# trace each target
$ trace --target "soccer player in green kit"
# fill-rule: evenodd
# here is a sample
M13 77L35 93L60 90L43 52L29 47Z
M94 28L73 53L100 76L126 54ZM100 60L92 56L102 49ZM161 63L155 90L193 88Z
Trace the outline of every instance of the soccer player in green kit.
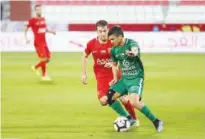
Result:
M107 96L108 98L108 103L112 108L112 109L116 111L116 112L120 110L113 106L113 103L114 105L116 99L123 95L127 94L129 95L129 99L133 107L134 107L144 114L146 117L152 121L157 131L160 132L163 130L163 122L156 117L145 104L142 103L141 100L144 83L144 70L142 62L140 58L140 49L138 45L138 43L131 39L124 38L124 34L122 29L118 26L114 26L114 27L110 29L108 34L109 38L114 45L114 46L111 50L111 56L113 63L113 68L112 66L113 74L113 79L110 83L110 89ZM118 63L120 67L122 72L122 76L121 80L117 81L117 69Z

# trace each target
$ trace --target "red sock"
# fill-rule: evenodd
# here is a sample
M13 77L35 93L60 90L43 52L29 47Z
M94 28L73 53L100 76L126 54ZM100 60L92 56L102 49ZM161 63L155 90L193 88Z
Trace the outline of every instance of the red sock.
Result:
M126 109L132 117L136 120L137 118L134 107L132 106L129 100L128 99L127 103L124 104L124 105Z
M35 64L35 69L39 68L40 66L41 68L44 63L44 61L40 61L36 66Z
M46 74L46 61L42 61L44 62L41 64L42 74L42 76L45 76Z

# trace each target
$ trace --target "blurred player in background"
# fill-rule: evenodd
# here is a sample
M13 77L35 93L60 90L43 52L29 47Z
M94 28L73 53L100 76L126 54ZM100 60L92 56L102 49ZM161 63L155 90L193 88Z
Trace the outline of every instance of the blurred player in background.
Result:
M113 75L112 70L110 63L110 51L113 45L112 44L108 39L107 35L108 31L108 25L107 21L103 20L99 20L96 24L96 29L98 36L87 43L87 46L83 54L82 63L83 70L82 73L82 80L83 84L87 84L87 74L86 70L87 66L87 60L88 56L92 53L93 58L94 62L94 71L97 82L97 95L100 102L102 106L108 105L107 104L107 96L106 96L109 89L109 82L113 79ZM136 126L139 126L139 121L136 117L135 111L133 107L131 105L129 101L130 100L125 99L123 96L120 100L124 105L126 109L132 117L132 118L136 120ZM115 106L119 109L125 109L120 105L122 104L118 101ZM122 116L124 115L119 113L117 113ZM124 113L128 113L126 112L124 111Z
M113 79L110 83L111 86L108 93L108 103L115 111L119 111L119 109L116 109L114 105L116 99L121 96L125 94L129 94L129 99L133 107L134 107L144 114L144 115L152 121L157 131L160 132L163 130L163 122L156 117L146 105L141 102L142 92L143 94L144 78L144 70L142 62L140 58L140 50L139 46L137 42L131 39L124 38L124 34L122 29L118 26L114 26L116 27L111 28L108 33L109 40L114 44L114 46L111 50L111 56L113 64L112 65L114 78ZM116 70L118 63L122 71L122 78L118 81L117 73L118 71Z
M36 5L35 7L36 17L30 18L25 28L25 35L26 43L27 43L31 42L27 39L27 33L29 28L31 27L32 31L34 35L34 43L35 49L37 54L40 59L40 62L34 66L32 66L32 70L38 75L40 75L38 69L41 68L42 74L42 80L47 81L51 81L51 79L47 74L46 70L46 66L50 59L51 55L46 42L46 38L45 34L48 33L50 33L55 34L56 32L47 29L46 22L44 17L42 17L42 10L41 5Z

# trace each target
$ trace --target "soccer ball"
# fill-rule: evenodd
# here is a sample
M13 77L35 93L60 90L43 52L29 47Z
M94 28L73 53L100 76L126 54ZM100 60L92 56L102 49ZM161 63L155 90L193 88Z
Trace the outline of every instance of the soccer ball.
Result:
M126 117L118 117L114 122L114 129L118 132L124 132L128 131L130 127L130 123Z

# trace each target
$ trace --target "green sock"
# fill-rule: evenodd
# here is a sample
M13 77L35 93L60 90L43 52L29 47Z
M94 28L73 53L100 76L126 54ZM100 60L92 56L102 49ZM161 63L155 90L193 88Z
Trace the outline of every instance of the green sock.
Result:
M157 118L155 116L145 104L140 111L148 118L152 121L153 121Z
M129 114L124 108L119 100L114 100L116 101L109 106L113 108L112 109L120 115L120 116L127 117L129 116Z

